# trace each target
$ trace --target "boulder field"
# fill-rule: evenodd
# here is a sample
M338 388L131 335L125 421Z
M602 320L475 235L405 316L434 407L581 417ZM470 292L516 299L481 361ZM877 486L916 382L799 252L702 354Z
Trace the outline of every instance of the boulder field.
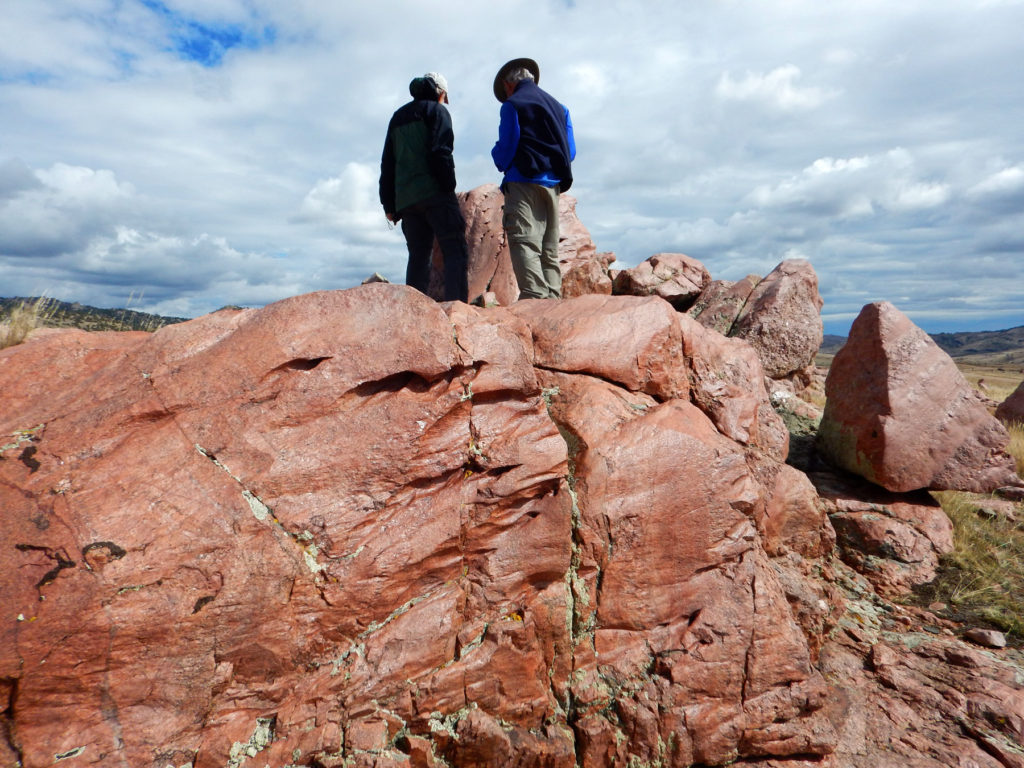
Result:
M768 766L1020 766L1024 721L1024 673L1016 650L982 651L958 639L933 616L888 602L884 595L921 581L949 540L940 510L896 494L861 501L849 478L820 494L807 474L785 463L789 435L770 405L761 358L751 343L705 327L659 296L593 295L486 309L432 300L405 286L378 284L298 296L260 309L225 310L149 334L43 331L0 354L0 576L0 766L232 766L681 766L744 763ZM897 562L877 588L853 568L876 565L887 551ZM902 525L896 551L868 508ZM839 557L836 532L847 549L870 538L871 558Z

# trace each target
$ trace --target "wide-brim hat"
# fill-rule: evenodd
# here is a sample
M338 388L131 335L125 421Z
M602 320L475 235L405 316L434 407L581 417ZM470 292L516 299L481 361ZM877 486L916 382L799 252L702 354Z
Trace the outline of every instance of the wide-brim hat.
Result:
M534 77L534 81L539 83L539 67L535 60L528 58L518 58L509 61L501 67L495 77L493 86L494 94L499 102L504 103L507 99L504 89L503 83L508 73L515 69L524 68L528 70Z

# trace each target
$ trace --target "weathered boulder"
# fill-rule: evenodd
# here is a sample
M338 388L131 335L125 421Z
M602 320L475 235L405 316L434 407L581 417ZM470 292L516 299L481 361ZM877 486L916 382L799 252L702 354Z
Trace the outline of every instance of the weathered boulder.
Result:
M466 221L466 238L469 255L468 273L469 293L470 301L488 291L493 292L500 305L507 305L518 299L518 288L509 256L509 250L502 224L502 209L504 197L497 185L487 184L457 195L462 212ZM443 298L443 258L439 248L435 242L431 280L430 295L438 299Z
M572 298L589 294L597 294L612 295L613 283L608 270L609 265L616 259L613 253L601 253L592 258L575 259L562 263L562 298Z
M1017 423L1018 424L1024 424L1024 381L996 408L995 414L996 418L1007 424Z
M652 256L635 267L618 272L614 280L613 293L620 295L649 296L660 296L680 311L688 309L696 298L711 280L710 274L704 265L696 259L680 253L662 253Z
M713 280L707 284L688 311L689 315L705 326L725 335L729 336L736 320L752 292L761 280L760 276L752 274L738 281Z
M505 198L496 184L486 184L457 195L466 223L466 237L469 254L468 279L470 300L491 291L500 305L507 306L517 301L519 291L509 255L509 250L502 224L502 208ZM607 275L607 265L615 258L610 254L598 254L588 231L576 215L576 199L569 195L559 195L559 259L564 280L568 279L569 296L590 292L597 293L611 293L611 279ZM431 280L429 294L435 298L443 298L443 257L435 242Z
M1004 427L988 412L977 393L961 375L952 359L900 311L885 301L865 306L852 326L847 342L834 358L826 382L827 400L818 435L818 448L829 461L891 491L909 491L923 488L989 492L1001 486L1020 485L1012 458L1006 453L1009 437Z
M595 375L619 384L633 391L641 391L662 399L686 397L688 393L688 375L683 357L681 334L676 312L666 303L655 298L591 295L561 301L529 300L519 302L509 309L530 326L534 342L535 364L542 368Z
M753 468L760 483L766 490L766 502L763 509L758 509L755 519L765 550L769 555L776 556L792 553L811 558L818 558L831 552L836 542L836 533L827 515L827 506L823 504L813 484L804 473L789 465L761 462Z
M818 291L817 275L809 262L802 260L786 260L781 263L752 290L728 334L745 339L757 350L767 375L777 380L810 368L823 340L823 329L820 313L823 301Z
M578 260L591 260L597 255L596 247L587 228L583 224L576 213L577 203L576 197L566 194L559 194L559 259L563 264Z

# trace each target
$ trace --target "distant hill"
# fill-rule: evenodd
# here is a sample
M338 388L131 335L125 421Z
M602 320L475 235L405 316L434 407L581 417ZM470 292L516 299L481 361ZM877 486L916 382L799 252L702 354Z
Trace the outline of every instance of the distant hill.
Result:
M154 331L164 326L185 321L190 318L162 316L126 309L107 309L37 297L0 298L0 323L8 316L14 308L21 306L30 307L38 303L38 325L45 327L69 327L92 331L112 330L125 331L133 330Z
M978 365L1024 367L1024 325L1004 330L995 331L945 333L931 334L932 339L953 358L961 362ZM825 334L819 353L828 355L835 354L845 343L846 337Z
M826 334L819 349L819 354L824 354L833 355L846 343L846 337L836 335Z

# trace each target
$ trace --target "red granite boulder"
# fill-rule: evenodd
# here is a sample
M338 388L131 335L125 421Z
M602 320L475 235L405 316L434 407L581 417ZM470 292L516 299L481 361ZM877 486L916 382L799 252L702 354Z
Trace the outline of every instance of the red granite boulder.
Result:
M635 267L618 272L614 280L613 293L620 295L649 296L660 296L679 310L686 310L711 280L710 274L701 262L684 254L674 253L661 253L652 256Z
M831 529L806 478L766 442L756 387L743 388L738 379L757 365L737 340L721 345L656 297L586 296L564 301L521 301L511 309L439 304L405 286L378 284L299 296L256 310L224 311L149 334L43 333L0 354L0 765L287 766L886 765L915 746L931 749L921 767L1014 758L1005 741L1020 737L1020 667L967 653L954 639L883 639L880 598L830 559ZM713 369L720 362L735 388L713 390ZM926 537L936 533L916 518L893 514Z
M820 713L824 684L811 667L808 646L755 529L772 494L747 466L746 449L725 436L689 401L678 316L666 302L653 298L590 296L559 302L520 302L513 311L436 303L408 287L376 284L297 297L258 310L224 311L147 336L52 332L0 354L0 383L12 408L0 415L5 440L0 462L0 571L4 576L0 630L0 744L29 768L60 761L141 765L576 765L600 765L606 746L624 761L656 758L669 743L676 764L762 755L826 754L833 744ZM50 368L66 376L51 394L39 396Z
M827 401L818 436L819 449L829 461L891 491L908 491L922 488L990 492L1001 486L1021 485L1012 459L1006 451L1009 439L1006 429L988 412L976 391L967 383L950 357L893 305L881 302L865 306L852 326L847 342L834 358L826 382Z
M828 754L833 748L831 723L819 716L828 688L811 666L807 642L793 618L783 590L760 545L754 520L765 503L765 492L747 466L743 449L717 432L710 420L694 406L680 399L659 403L648 396L623 392L604 380L580 374L541 372L541 381L550 394L551 414L568 437L579 516L573 574L575 655L572 691L577 710L576 733L584 767L662 760L674 765L721 764L742 755Z
M811 477L836 532L841 557L866 577L880 594L896 597L908 593L915 587L931 582L936 576L941 556L953 552L953 529L951 521L938 503L926 492L892 493L849 476L842 477L826 472L815 472Z
M802 260L788 260L781 263L752 290L728 334L745 339L757 350L767 375L775 379L783 378L811 367L823 340L823 329L820 313L823 302L818 291L817 275L809 262Z
M502 225L502 209L504 197L497 185L487 184L457 195L462 212L466 221L466 238L469 255L468 271L469 299L472 300L486 292L493 292L499 304L507 305L518 299L518 286L512 269L507 241ZM443 298L443 258L439 248L435 242L433 256L430 295L438 299Z
M598 254L592 258L576 259L562 263L562 298L572 298L589 294L612 295L613 283L609 273L609 266L615 259L614 254L608 253Z
M312 764L394 743L400 729L429 735L432 712L456 717L472 703L522 732L523 749L550 753L550 744L532 744L530 731L559 709L549 675L564 681L570 673L566 624L571 519L564 442L548 416L532 369L528 330L511 316L452 304L452 313L410 288L378 284L299 297L256 311L226 312L112 345L105 335L53 334L0 353L0 378L12 408L0 416L0 431L23 441L0 460L2 596L0 677L18 690L5 710L25 766L51 765L56 754L97 763L181 765L222 766L251 749L263 765ZM43 398L38 388L48 369L74 371L74 380Z
M1014 391L1012 394L997 406L995 413L996 418L1007 424L1024 424L1024 382L1022 382Z

